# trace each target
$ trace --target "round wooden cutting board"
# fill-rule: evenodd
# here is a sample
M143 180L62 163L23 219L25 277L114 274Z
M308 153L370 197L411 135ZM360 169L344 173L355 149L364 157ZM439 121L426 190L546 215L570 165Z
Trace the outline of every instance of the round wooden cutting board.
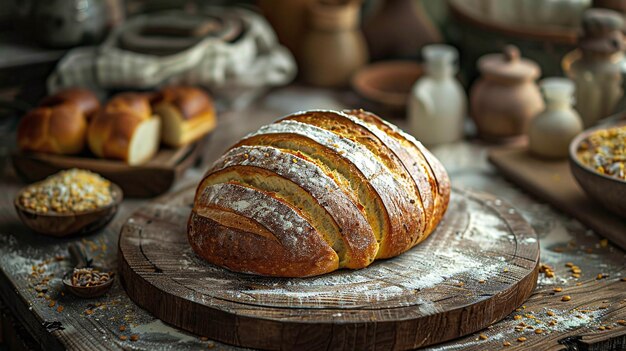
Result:
M505 317L529 297L536 284L539 260L539 245L536 235L528 223L511 207L493 196L455 189L447 213L435 233L423 243L396 258L376 262L362 270L343 270L317 277L301 279L271 278L235 273L209 264L196 257L187 242L186 227L195 189L189 188L149 204L131 216L122 230L119 243L120 272L127 292L135 302L164 321L202 336L230 344L253 348L310 350L325 349L356 350L405 350L438 343L475 332Z

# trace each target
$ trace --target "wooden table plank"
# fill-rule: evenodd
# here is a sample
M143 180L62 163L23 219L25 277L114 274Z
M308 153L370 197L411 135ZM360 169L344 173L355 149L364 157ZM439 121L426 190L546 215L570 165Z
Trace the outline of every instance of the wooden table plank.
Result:
M577 222L523 192L499 176L487 162L486 154L488 147L482 144L463 142L433 149L451 174L453 184L495 194L512 204L532 225L540 238L542 262L552 265L556 276L548 279L541 273L535 294L524 303L526 307L480 333L432 347L433 350L484 350L500 349L506 340L513 345L507 349L566 349L569 344L584 349L615 350L626 343L625 329L617 320L626 319L626 283L620 279L626 277L625 252L610 244L605 246L600 237ZM39 269L38 264L57 255L66 255L67 243L76 242L84 246L101 260L112 264L116 263L118 230L133 210L143 203L137 200L125 201L118 215L109 227L99 233L79 238L57 240L31 233L19 223L11 206L12 197L23 184L18 183L6 167L0 185L0 295L14 314L43 348L48 349L66 348L74 350L101 349L117 350L122 349L176 350L206 349L209 344L215 344L219 350L238 350L233 347L211 342L167 326L133 304L117 282L108 294L99 299L83 300L59 294L59 277L69 266L65 260L50 262L44 270L44 274L55 273L48 294L55 302L55 306L48 307L51 301L38 297L33 284L37 280L30 277L33 263ZM344 106L343 97L331 92L299 87L287 87L273 92L258 104L242 111L230 111L221 115L219 127L203 154L204 166L187 172L177 189L197 181L207 164L215 160L224 149L248 132L283 115L305 108L339 108ZM540 324L545 333L535 334L534 330L515 331L515 326L521 322L534 325L533 319L524 317L525 313L547 323L553 318L558 321L555 326ZM572 262L581 267L582 276L578 279L572 277L566 262ZM65 330L49 331L41 324L45 321L61 323ZM139 341L119 340L120 335L139 334ZM571 302L561 302L561 295L571 295ZM596 280L597 273L608 274L607 278ZM529 339L523 343L515 341L520 335ZM556 293L552 291L556 286L564 288L562 292ZM119 327L123 323L128 329L121 333ZM56 312L59 304L64 307L62 312ZM8 163L0 156L0 165ZM478 338L482 332L487 339ZM547 316L549 310L555 316Z
M513 147L493 148L489 154L489 159L503 175L522 187L526 191L551 204L573 217L577 218L587 226L615 243L623 249L626 249L626 220L608 211L599 203L590 198L577 183L571 172L568 160L546 160L534 157L528 153L527 147Z

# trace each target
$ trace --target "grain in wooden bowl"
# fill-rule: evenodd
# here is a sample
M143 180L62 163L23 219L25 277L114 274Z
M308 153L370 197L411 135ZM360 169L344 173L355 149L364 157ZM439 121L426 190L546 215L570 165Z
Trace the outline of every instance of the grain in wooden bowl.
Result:
M123 197L122 189L97 174L86 170L72 169L57 173L40 182L32 184L19 191L14 201L14 205L21 221L31 229L42 234L60 237L94 231L106 225L114 216Z
M626 169L626 120L607 126L602 126L589 129L577 136L570 145L569 154L570 166L573 176L584 191L592 198L614 213L626 218Z
M81 268L74 268L72 272L63 278L63 282L67 289L75 295L84 298L91 298L103 295L111 287L114 280L114 272L109 272L99 267L83 267Z

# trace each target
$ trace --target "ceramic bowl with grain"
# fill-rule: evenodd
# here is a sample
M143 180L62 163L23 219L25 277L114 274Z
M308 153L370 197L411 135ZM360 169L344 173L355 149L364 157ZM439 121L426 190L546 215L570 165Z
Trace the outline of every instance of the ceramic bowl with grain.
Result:
M360 96L382 108L399 112L404 112L413 86L418 79L424 74L424 70L421 64L411 61L384 61L371 64L364 67L355 74L352 79L352 87Z
M626 181L607 175L599 173L593 169L583 164L579 159L577 154L581 143L585 140L593 133L599 130L612 128L626 126L626 121L621 121L610 125L605 125L588 129L581 133L570 143L569 150L569 161L572 174L580 186L587 194L590 197L601 204L607 209L620 216L626 218Z
M21 221L32 230L45 235L60 237L88 233L99 229L106 225L114 217L123 198L123 193L120 187L115 184L111 183L111 188L112 202L106 206L91 210L78 212L64 213L49 212L47 213L40 213L25 207L19 201L21 195L24 189L20 190L14 200L14 205L17 213Z

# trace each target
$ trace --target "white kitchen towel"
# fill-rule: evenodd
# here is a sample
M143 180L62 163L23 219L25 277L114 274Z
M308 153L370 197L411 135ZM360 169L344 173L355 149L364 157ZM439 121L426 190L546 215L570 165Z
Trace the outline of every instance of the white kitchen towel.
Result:
M175 54L164 56L151 55L125 50L118 45L121 33L127 28L145 23L150 17L171 15L171 13L145 15L132 18L112 32L103 44L97 47L81 47L73 49L61 60L48 80L49 94L69 86L83 86L95 89L151 89L170 84L187 84L204 86L218 96L222 95L230 105L245 105L251 97L268 87L282 85L291 81L296 76L296 66L293 57L289 51L278 43L275 33L263 17L252 11L241 8L208 8L205 13L215 16L222 16L236 19L242 22L242 33L236 40L228 41L213 37L206 37L191 47Z

